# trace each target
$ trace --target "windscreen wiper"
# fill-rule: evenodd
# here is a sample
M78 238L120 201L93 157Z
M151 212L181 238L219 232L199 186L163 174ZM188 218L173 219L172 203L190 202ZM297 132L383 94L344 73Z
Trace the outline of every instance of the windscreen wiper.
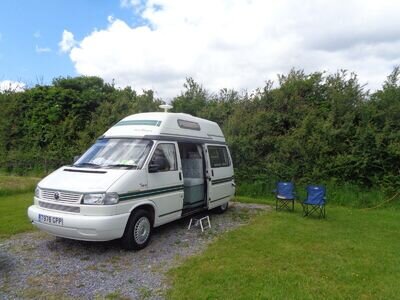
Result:
M111 164L109 165L104 166L107 167L123 167L131 169L133 168L137 168L137 165L127 164Z
M85 162L81 163L72 165L75 167L89 167L100 168L101 166L97 164L88 162Z

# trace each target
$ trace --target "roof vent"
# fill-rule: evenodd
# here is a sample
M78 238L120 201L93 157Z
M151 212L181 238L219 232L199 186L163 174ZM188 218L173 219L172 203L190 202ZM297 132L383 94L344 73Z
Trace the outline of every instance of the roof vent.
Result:
M163 111L167 113L169 109L171 109L174 107L172 105L164 104L165 105L161 105L158 107L165 110Z

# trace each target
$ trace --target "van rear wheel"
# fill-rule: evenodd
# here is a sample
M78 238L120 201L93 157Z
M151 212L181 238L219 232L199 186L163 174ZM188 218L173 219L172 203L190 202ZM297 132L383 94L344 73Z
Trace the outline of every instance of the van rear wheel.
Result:
M122 246L124 249L131 250L139 250L145 248L149 242L152 233L152 229L151 218L149 212L143 209L139 209L133 212L129 219L123 236L121 240Z
M215 211L220 214L224 213L228 210L228 206L229 206L228 202L227 202L222 205L216 208Z

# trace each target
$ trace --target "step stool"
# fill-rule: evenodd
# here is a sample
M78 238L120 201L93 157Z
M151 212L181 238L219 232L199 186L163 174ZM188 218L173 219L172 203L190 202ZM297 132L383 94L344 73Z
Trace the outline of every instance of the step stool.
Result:
M209 215L202 217L194 217L190 219L190 224L189 222L188 231L192 226L193 225L195 227L200 225L202 232L204 232L204 229L211 228L211 225ZM207 227L204 227L203 222L203 221L207 221L208 222L204 225L207 225Z

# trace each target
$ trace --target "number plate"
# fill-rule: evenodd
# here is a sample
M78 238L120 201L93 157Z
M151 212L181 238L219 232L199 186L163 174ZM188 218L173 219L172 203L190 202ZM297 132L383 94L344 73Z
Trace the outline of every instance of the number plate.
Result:
M60 226L63 226L63 218L51 216L39 214L39 222L49 224Z

